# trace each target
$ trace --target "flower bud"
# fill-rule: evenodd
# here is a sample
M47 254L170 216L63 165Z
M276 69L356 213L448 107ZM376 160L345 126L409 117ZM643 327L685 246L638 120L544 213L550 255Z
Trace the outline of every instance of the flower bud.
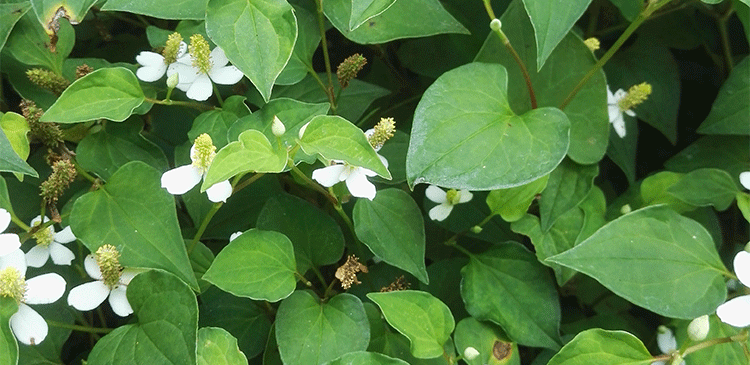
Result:
M500 20L496 18L490 22L490 28L494 31L500 31L502 25Z
M48 90L59 96L69 85L68 80L61 76L51 71L39 68L34 68L26 71L26 75L29 80L30 81L38 86Z
M174 73L168 77L166 83L167 83L167 87L171 89L175 88L179 82L179 73L175 73L177 72Z
M687 328L687 333L691 340L696 341L700 341L704 340L707 336L710 328L710 324L708 315L703 315L691 321Z
M475 234L480 234L482 232L483 228L481 226L477 225L476 225L471 228L471 232Z
M274 116L271 129L272 129L272 133L277 137L281 137L286 131L284 124L281 121L277 116Z
M598 50L600 47L600 43L598 39L594 37L592 37L585 40L584 43L592 52Z
M476 348L470 346L465 349L463 354L465 359L468 360L473 360L477 358L480 354Z
M627 214L631 212L632 210L632 209L629 204L626 204L621 207L620 212L622 214Z

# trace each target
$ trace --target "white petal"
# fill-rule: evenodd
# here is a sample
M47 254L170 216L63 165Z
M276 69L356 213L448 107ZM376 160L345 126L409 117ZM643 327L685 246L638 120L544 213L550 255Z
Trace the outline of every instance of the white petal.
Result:
M368 178L362 170L365 170L360 168L353 172L346 180L346 184L349 191L353 196L357 197L366 198L370 200L374 199L376 195L376 189L374 185L366 179Z
M66 287L66 283L63 277L55 273L48 273L26 280L27 288L25 299L26 304L48 304L56 301L63 296Z
M200 182L202 178L202 172L197 168L192 165L185 165L166 171L161 178L161 187L166 188L169 193L173 195L180 195L186 193Z
M136 70L136 76L141 80L145 82L151 82L159 80L163 76L167 70L167 65L162 62L160 65L141 67Z
M607 102L608 104L612 104L616 103L616 100L614 99L614 95L611 91L610 87L607 84L606 88L607 94Z
M227 180L214 184L206 190L209 200L215 203L220 202L226 202L226 200L230 195L231 197L232 189L231 183Z
M244 232L240 231L237 231L239 232L232 233L230 236L229 240L230 242L237 238L238 237Z
M56 233L55 236L54 240L60 243L69 243L75 240L76 240L76 238L73 233L70 227L71 226L68 226L61 231Z
M465 189L463 189L459 191L460 194L458 203L464 203L468 202L473 198L473 194L467 190Z
M75 257L74 253L69 249L61 244L56 242L52 242L49 246L49 251L50 257L55 265L70 265L72 261Z
M30 251L26 253L26 257L27 265L31 267L35 267L37 268L42 266L46 263L49 258L49 248L41 245L35 245Z
M629 109L627 110L625 110L624 113L632 117L635 117L636 116L635 112Z
M449 215L453 208L453 206L446 203L441 204L436 206L430 209L428 213L429 216L432 220L441 221L445 220Z
M307 126L311 123L309 122L302 126L298 132L298 135L299 139L302 139L306 130Z
M216 67L212 68L209 74L210 77L215 83L223 85L233 85L240 81L244 75L241 71L234 66L227 66L223 67Z
M208 99L213 93L213 86L209 77L204 74L199 74L190 86L186 92L186 96L191 99L199 101L204 101Z
M25 275L27 268L26 258L24 252L20 249L16 249L10 253L0 257L0 269L3 269L7 267L13 267L17 269L22 275Z
M17 340L26 345L39 344L46 338L48 331L48 327L44 319L34 310L25 304L21 303L18 310L11 318L10 321L10 325Z
M626 91L622 89L618 89L614 94L614 99L616 103L619 103L623 98L627 96L627 92Z
M217 68L226 66L229 62L228 58L226 56L224 51L220 47L216 47L211 51L210 56L211 61L213 65L213 68Z
M677 344L676 339L672 330L664 326L660 326L656 338L658 347L662 353L669 354L677 349Z
M612 125L615 131L620 138L624 138L626 135L626 128L624 119L621 113L618 117L613 120L611 120Z
M745 327L750 326L750 295L745 295L730 300L718 307L716 313L721 321L735 327Z
M129 284L132 279L139 274L143 272L148 271L148 269L134 268L125 268L121 274L119 281L120 284L125 286Z
M2 208L0 208L0 232L4 232L8 227L11 221L11 217L10 213L6 210Z
M133 313L133 310L127 299L126 294L127 286L116 286L111 292L109 296L109 303L113 310L118 316L125 317Z
M97 308L107 297L110 293L110 289L101 281L96 281L82 284L71 289L67 299L68 304L81 311L88 311Z
M650 364L652 365L666 365L665 361L655 361Z
M84 267L88 275L92 278L96 280L101 280L103 277L97 262L93 254L90 254L85 257L84 262Z
M314 170L312 174L312 178L322 185L326 187L330 187L334 185L340 181L340 177L346 170L346 165L337 164Z
M433 202L440 204L447 202L447 193L440 188L434 185L429 185L425 191L426 197Z
M740 173L739 178L740 181L744 188L750 190L750 171L748 171Z
M608 115L610 123L613 123L613 121L619 118L622 118L622 113L617 104L612 104L608 105Z
M13 233L2 233L0 236L0 257L8 254L16 250L20 247L21 243L18 235Z
M179 81L176 87L181 90L185 92L187 91L199 74L198 69L189 64L185 64L178 62L176 62L168 66L167 71L167 75L168 77L176 73L180 74L179 75Z
M164 64L164 57L160 54L154 52L146 51L142 51L136 57L136 62L142 66L152 67L160 64Z
M37 216L31 220L30 225L30 227L33 227L42 222L41 215L39 215ZM44 222L47 222L49 219L45 216L44 218Z
M186 55L186 54L188 50L188 45L184 42L180 42L180 43L176 57L178 59Z
M750 287L750 252L744 251L739 251L734 258L733 263L734 270L738 278L743 285Z

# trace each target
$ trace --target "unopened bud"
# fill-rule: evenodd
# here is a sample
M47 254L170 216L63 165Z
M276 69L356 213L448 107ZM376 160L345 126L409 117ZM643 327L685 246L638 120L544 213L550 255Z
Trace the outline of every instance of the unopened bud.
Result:
M281 137L286 131L284 124L281 121L277 116L274 116L272 123L271 130L272 128L272 133L277 137Z
M167 87L171 89L175 88L179 82L179 73L175 73L177 72L174 73L168 77L166 83L167 83Z
M41 195L48 204L52 204L56 203L58 199L75 179L77 175L77 172L75 167L71 161L67 159L62 159L52 163L52 174L45 181L40 184Z
M707 336L710 328L710 324L708 315L703 315L691 321L687 328L687 333L691 340L696 341L700 341L704 340Z
M477 358L480 354L476 348L472 347L467 347L464 351L464 358L467 360L473 360Z
M86 64L82 64L82 65L76 67L75 75L76 79L76 80L81 78L94 71L94 69L90 66Z
M471 228L471 232L475 234L480 234L482 232L483 228L481 226L477 225L476 225Z
M490 22L490 28L494 31L500 31L502 25L500 20L496 18Z
M629 204L626 204L621 207L620 212L622 214L627 214L631 212L632 210L632 209Z
M600 47L600 43L598 39L594 37L592 37L585 40L584 43L592 52L598 50Z

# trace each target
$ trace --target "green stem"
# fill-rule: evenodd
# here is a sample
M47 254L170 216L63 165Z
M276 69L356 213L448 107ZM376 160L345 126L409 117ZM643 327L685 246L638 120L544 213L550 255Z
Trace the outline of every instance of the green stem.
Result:
M731 73L734 66L734 63L732 58L730 40L728 35L727 26L727 22L729 18L733 13L733 9L730 8L726 13L719 18L719 24L718 26L721 40L722 48L723 55L726 63L727 69L727 74Z
M748 330L746 329L736 335L722 338L714 339L699 343L686 349L682 354L683 357L691 353L713 346L724 343L734 342L743 343L748 340Z
M212 110L217 108L213 106L201 103L193 102L182 101L166 100L161 100L145 97L143 101L149 102L155 104L175 106L183 106L193 108L200 111Z
M338 199L334 196L329 193L329 192L314 181L308 177L292 163L291 168L292 173L304 181L310 187L324 195L335 207L338 203Z
M295 276L297 276L299 280L303 282L307 287L312 287L312 283L309 281L302 275L298 272L295 271Z
M638 16L628 27L609 49L586 74L573 89L559 107L562 111L572 100L594 74L601 69L632 34L636 29L658 9L670 1L650 1L643 11Z
M174 89L175 88L168 88L167 93L164 100L166 102L171 102L171 95Z
M537 108L537 102L533 86L527 69L523 61L518 54L500 27L496 29L492 29L495 34L497 34L503 44L510 53L522 72L523 77L526 84L530 99L531 106L532 110ZM494 14L489 6L487 5L489 0L485 0L485 5L492 20L495 20Z
M257 173L241 183L237 185L233 188L232 194L234 194L253 183L266 174L264 173Z
M203 234L212 218L220 208L223 204L223 202L219 202L214 204L204 218L197 232L191 242L189 246L187 251L188 255L192 252L195 247Z
M95 185L99 185L100 181L96 178L83 169L75 159L73 159L69 160L73 163L77 173L85 178Z
M318 24L321 37L321 44L328 81L328 85L326 88L326 93L331 104L331 108L335 113L336 107L336 101L333 94L333 89L332 72L326 37L324 16L323 9L323 0L316 0Z
M97 328L85 326L64 323L50 320L46 320L47 324L52 327L62 328L69 329L81 332L94 333L105 334L109 333L113 331L113 329L107 328Z
M223 100L216 84L212 82L212 86L220 106L223 107Z

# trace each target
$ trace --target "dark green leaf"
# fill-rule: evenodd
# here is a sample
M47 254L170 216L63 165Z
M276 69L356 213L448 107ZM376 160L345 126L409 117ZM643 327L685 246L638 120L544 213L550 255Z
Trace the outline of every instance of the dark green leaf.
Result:
M539 201L539 206L541 221L541 227L543 231L547 231L552 225L558 217L579 204L589 193L593 186L594 179L598 174L598 165L581 165L569 160L565 160L551 172L546 189L541 193L541 197Z
M750 123L747 122L747 116L750 115L750 103L746 102L750 99L750 57L747 57L734 67L729 77L723 84L708 116L698 129L698 132L704 134L717 134L750 135Z
M666 161L665 166L668 170L686 173L699 168L717 168L727 171L738 183L740 173L748 170L748 165L750 165L750 139L746 136L704 136Z
M523 0L524 6L533 26L537 49L537 53L536 62L538 71L542 68L545 62L558 44L564 38L591 3L591 0Z
M190 19L201 20L204 18L206 10L206 0L197 1L191 0L109 0L102 6L101 10L112 11L123 11L165 19Z
M16 313L18 309L18 305L14 299L9 297L0 296L0 363L14 365L18 363L18 345L10 327L10 319L12 315Z
M17 21L31 8L31 4L27 2L0 4L0 49L1 51L12 30Z
M717 169L699 169L691 172L682 177L678 182L668 188L667 192L675 197L692 205L699 206L704 206L713 205L719 212L727 209L734 200L736 194L739 190L733 179L727 172Z
M400 365L404 364L408 365L408 363L402 360L394 358L378 353L372 352L359 351L355 352L351 352L343 355L335 360L325 363L325 365Z

